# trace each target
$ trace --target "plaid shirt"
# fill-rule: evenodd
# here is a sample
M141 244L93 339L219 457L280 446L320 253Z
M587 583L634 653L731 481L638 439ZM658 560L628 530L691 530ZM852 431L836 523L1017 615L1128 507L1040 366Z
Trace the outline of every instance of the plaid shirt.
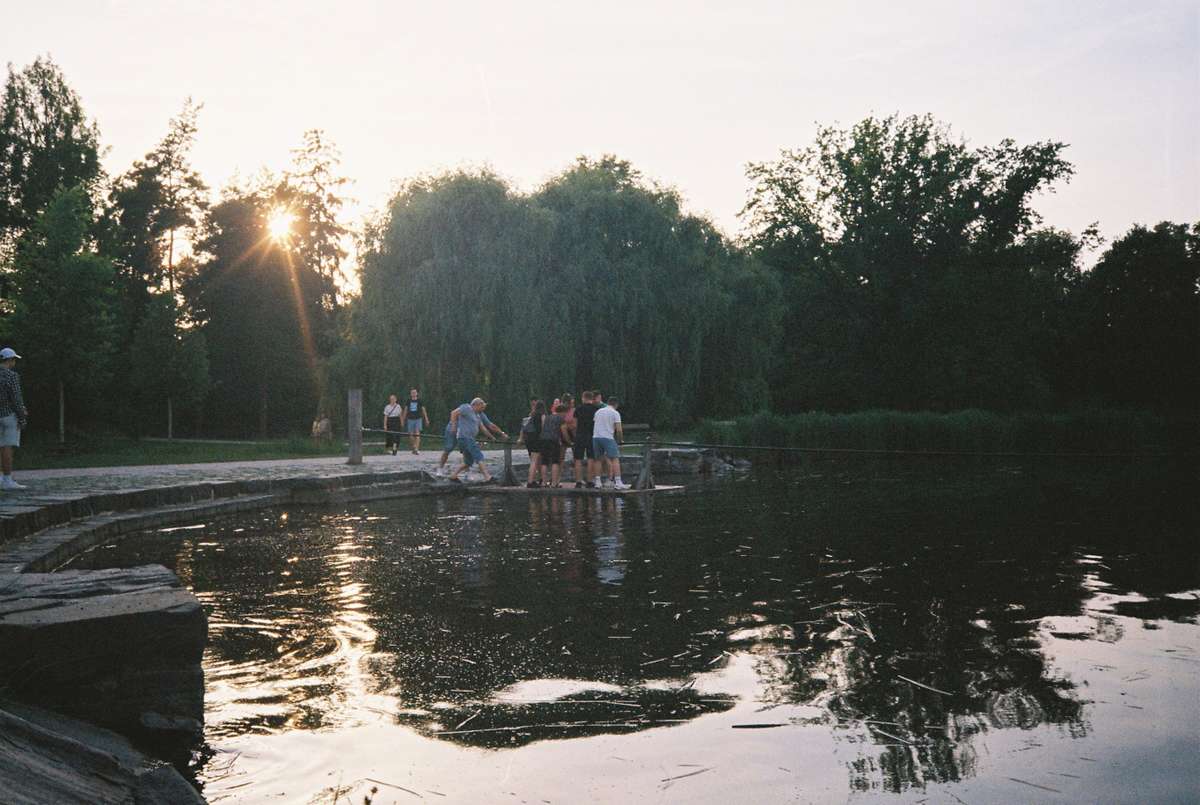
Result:
M0 367L0 417L16 414L19 422L23 425L27 418L27 411L23 401L20 380L18 373L5 367Z

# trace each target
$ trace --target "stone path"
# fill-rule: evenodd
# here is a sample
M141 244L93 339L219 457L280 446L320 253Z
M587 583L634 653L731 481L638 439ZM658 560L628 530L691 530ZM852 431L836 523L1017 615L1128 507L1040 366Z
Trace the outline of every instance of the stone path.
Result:
M15 478L29 488L24 490L0 492L0 510L7 504L25 504L39 497L82 494L162 487L193 483L215 483L228 481L271 480L300 477L327 478L355 474L418 470L436 470L441 450L422 450L420 454L365 455L363 464L355 466L347 465L345 457L326 457L301 459L264 460L90 468L53 469L21 471L18 459ZM503 452L488 452L488 465L493 472L503 468ZM524 466L528 459L523 451L514 451L514 465ZM458 457L456 452L447 464L451 466Z

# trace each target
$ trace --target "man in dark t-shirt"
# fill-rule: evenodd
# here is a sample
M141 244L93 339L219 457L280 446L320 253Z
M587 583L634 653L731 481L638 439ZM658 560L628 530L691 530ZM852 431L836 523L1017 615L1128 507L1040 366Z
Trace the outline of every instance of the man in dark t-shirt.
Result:
M594 391L584 391L581 396L582 404L574 408L575 426L572 453L573 451L575 487L581 489L584 485L584 473L586 472L586 482L591 485L591 467L589 459L594 458L592 442L594 416L599 407L595 403Z

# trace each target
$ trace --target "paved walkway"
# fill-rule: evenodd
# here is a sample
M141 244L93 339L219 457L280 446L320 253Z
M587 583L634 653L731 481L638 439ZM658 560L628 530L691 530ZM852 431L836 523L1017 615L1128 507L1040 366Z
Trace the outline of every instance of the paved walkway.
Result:
M363 465L349 466L345 457L244 461L35 470L22 471L18 463L14 477L29 488L24 490L0 492L0 505L26 502L44 496L74 495L199 483L304 477L323 478L359 473L374 473L420 469L435 471L441 454L441 450L423 450L419 455L404 453L396 455L365 455ZM489 469L495 473L503 469L503 452L488 452L487 457ZM524 466L527 462L525 451L514 451L514 466ZM451 454L448 466L456 468L458 456Z

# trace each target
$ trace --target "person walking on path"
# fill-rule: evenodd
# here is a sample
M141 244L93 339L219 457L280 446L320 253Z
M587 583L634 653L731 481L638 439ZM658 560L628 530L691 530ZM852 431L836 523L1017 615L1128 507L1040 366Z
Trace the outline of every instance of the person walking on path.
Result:
M27 488L13 479L14 448L20 446L20 435L27 423L28 413L23 400L19 375L14 370L15 363L20 357L12 348L4 347L0 352L0 468L2 472L0 479L0 490L18 490Z
M619 399L610 396L605 407L595 413L593 425L593 449L597 458L593 462L596 466L593 471L595 489L602 487L601 479L595 470L603 469L600 465L606 462L610 465L609 475L612 480L612 489L625 490L631 488L624 483L621 477L619 441L623 441L623 433L619 408Z
M475 464L483 476L485 482L493 480L484 463L484 455L476 439L481 429L486 429L507 440L508 436L504 431L489 422L485 426L483 412L487 404L482 398L476 397L469 403L462 404L452 412L450 424L456 434L456 444L462 455L462 464L450 477L450 481L459 482L458 476Z
M404 412L402 416L402 425L409 435L410 448L413 455L419 455L422 424L429 426L429 418L426 410L422 403L417 389L410 389L410 399L404 408Z
M404 409L398 402L397 395L393 394L389 396L389 401L383 412L383 428L386 432L385 450L390 450L393 456L397 454L401 437L392 433L401 433Z
M590 484L592 480L591 461L595 456L593 450L593 427L594 415L599 409L594 402L594 391L585 391L581 393L582 403L574 408L574 417L572 451L574 470L575 488L582 488L585 483Z
M534 398L531 402L530 414L523 419L521 431L518 440L518 444L523 444L527 449L529 461L527 488L534 488L542 484L537 479L540 466L540 445L539 441L543 420L546 413L544 401Z

